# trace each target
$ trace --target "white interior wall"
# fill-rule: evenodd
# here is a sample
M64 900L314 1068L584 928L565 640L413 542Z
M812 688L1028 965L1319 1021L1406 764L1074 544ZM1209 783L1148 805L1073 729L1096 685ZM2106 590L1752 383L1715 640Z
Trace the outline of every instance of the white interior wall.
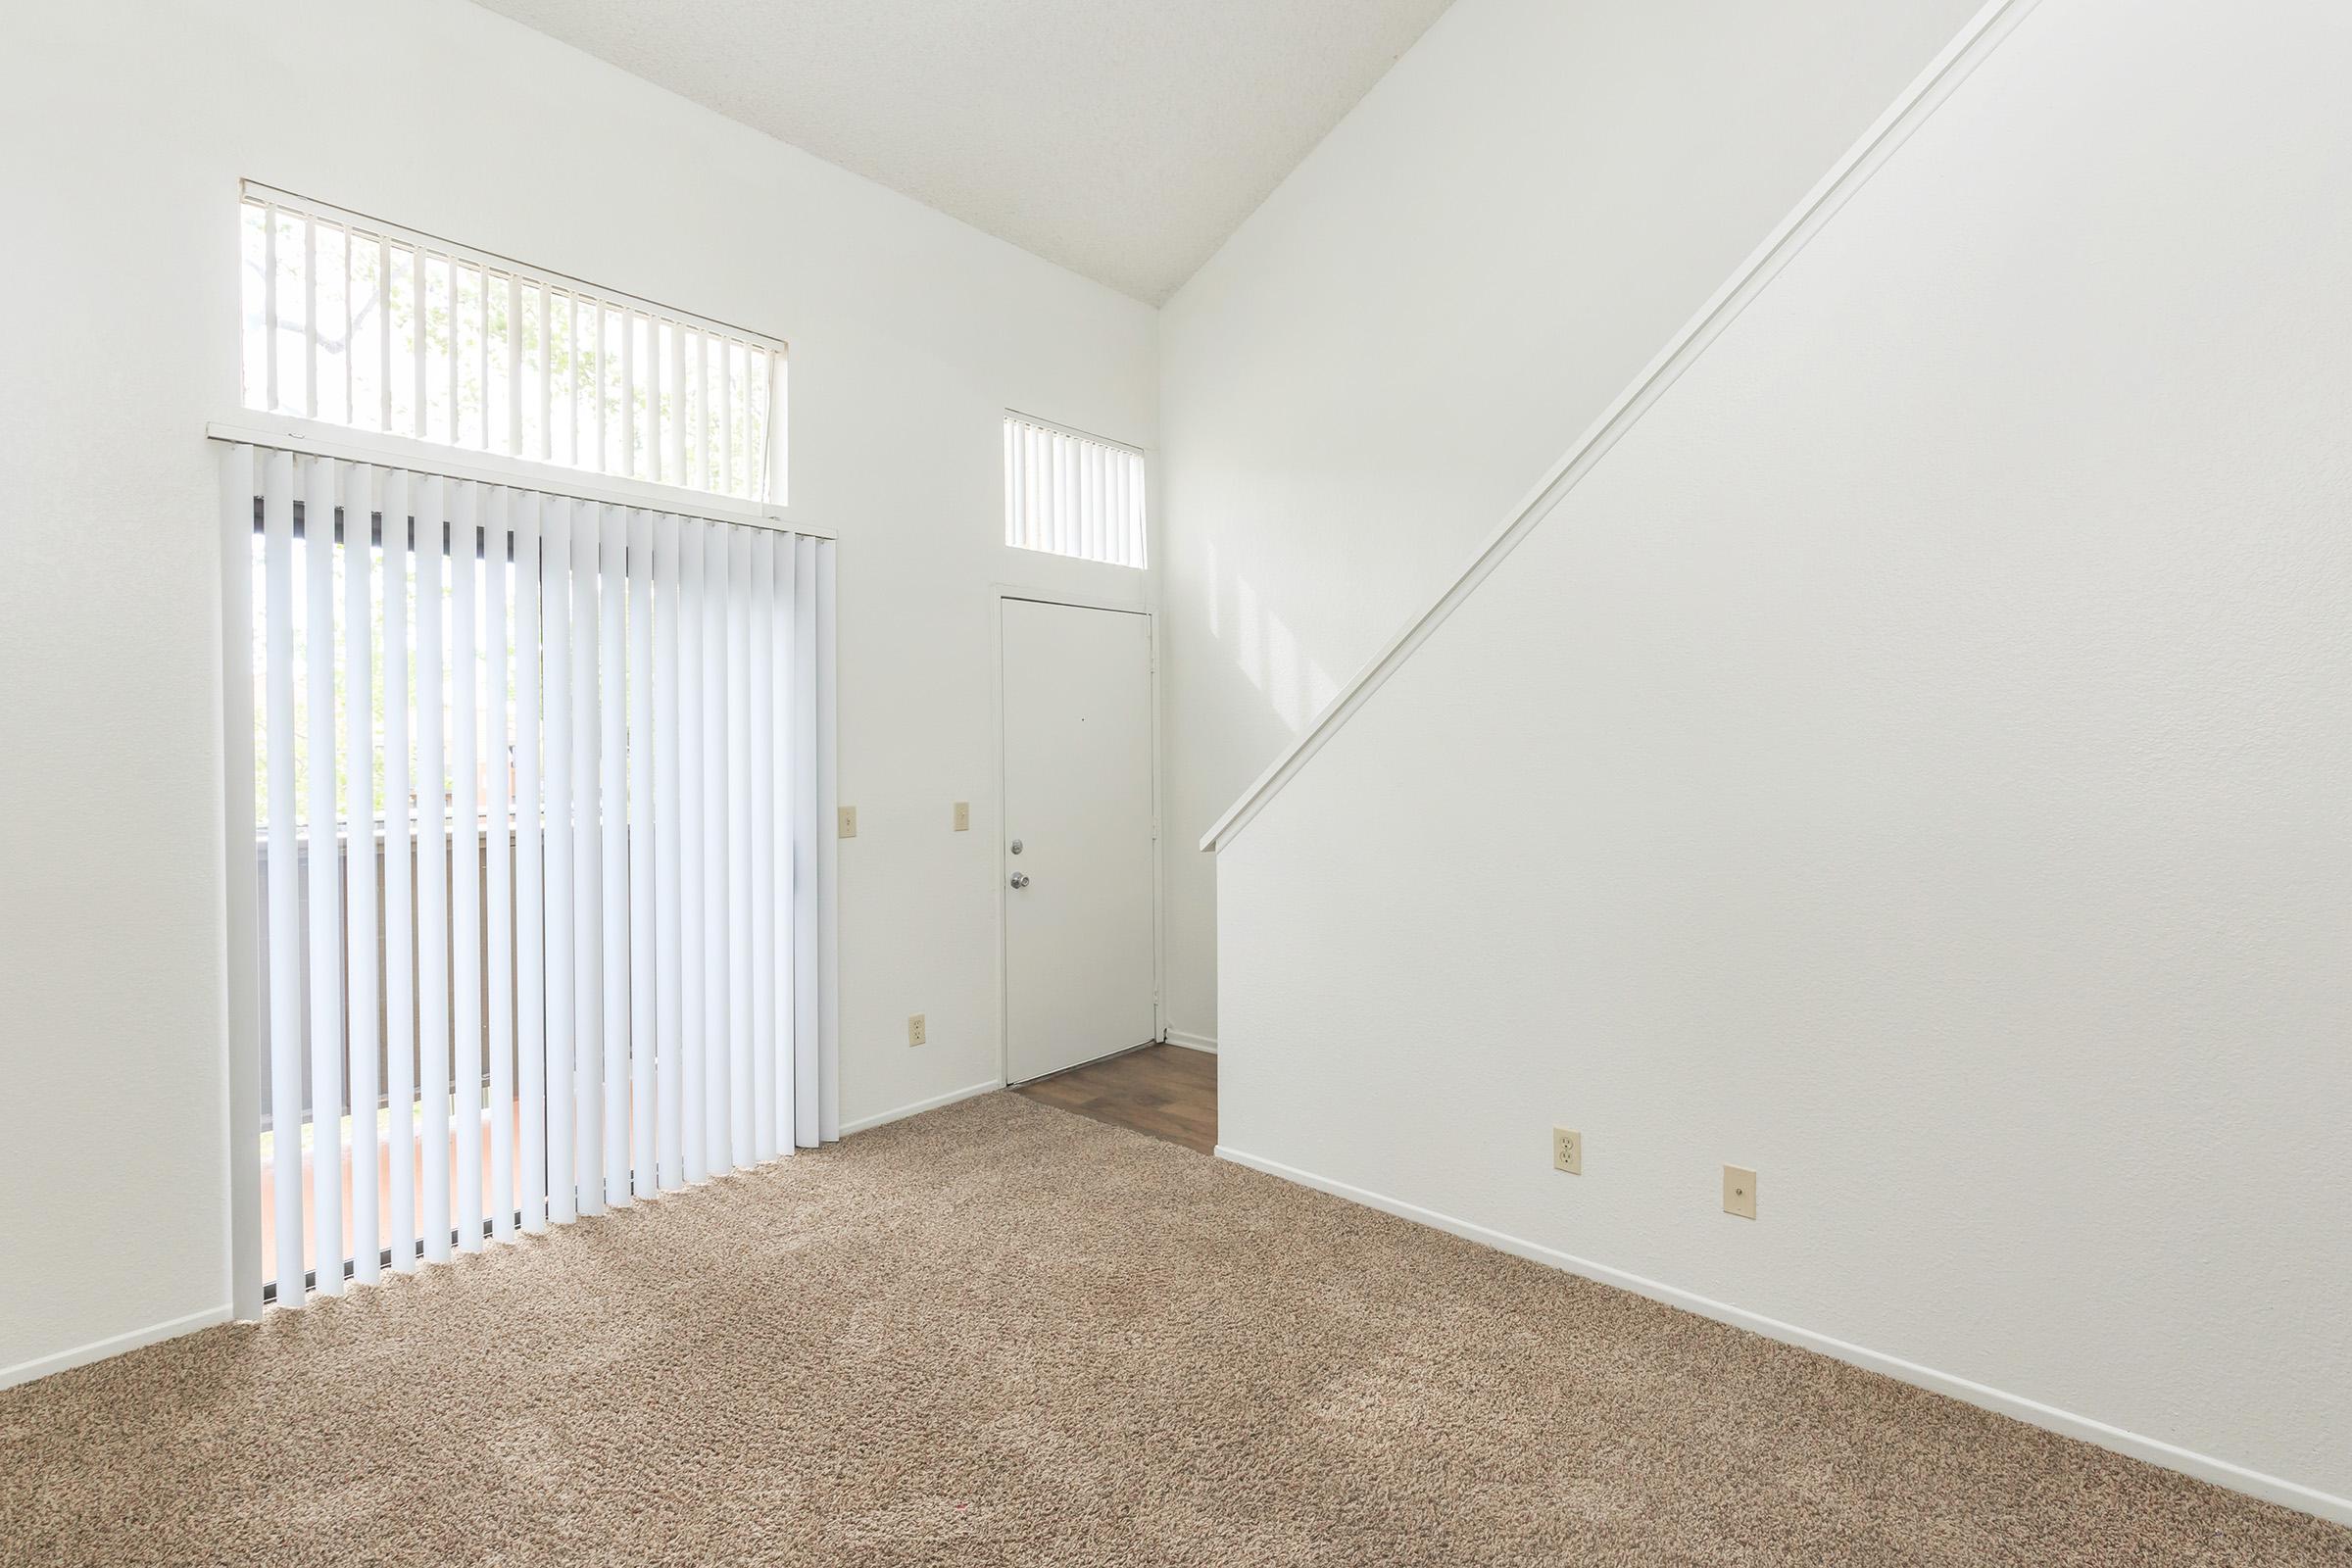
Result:
M1217 1035L1214 864L1195 849L1201 832L1430 595L1977 9L1980 0L1459 0L1164 310L1161 327L1166 606L1168 1021L1196 1038Z
M792 502L840 532L841 802L859 807L860 836L841 847L843 1116L850 1123L995 1079L999 1061L991 583L1143 603L1145 575L1003 548L999 412L1009 406L1144 446L1154 445L1153 312L457 0L361 8L266 0L156 6L123 2L14 9L0 63L0 202L11 216L0 270L11 306L0 393L7 557L0 583L0 1139L12 1176L0 1216L0 1370L213 1310L225 1301L216 477L202 428L238 406L236 182L246 176L790 339ZM925 1011L930 1043L909 1050L904 1020ZM953 801L973 803L971 831L950 831Z
M2339 1196L2352 1149L2352 299L2343 286L2352 182L2351 28L2327 0L2045 0L1222 855L1222 1142L1232 1150L1792 1335L1821 1337L1920 1380L2339 1518L2352 1519L2352 1236ZM1760 1169L1758 1221L1720 1212L1720 1166ZM1585 1134L1582 1177L1549 1168L1554 1124Z

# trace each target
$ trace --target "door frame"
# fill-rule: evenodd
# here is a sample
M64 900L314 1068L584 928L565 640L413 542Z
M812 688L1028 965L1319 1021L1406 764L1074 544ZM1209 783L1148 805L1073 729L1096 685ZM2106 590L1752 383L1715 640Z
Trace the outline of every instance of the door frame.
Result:
M1152 887L1152 1040L1165 1041L1165 934L1161 740L1161 626L1155 606L1055 590L1039 590L1000 582L990 587L991 656L991 713L997 834L996 875L999 1083L1010 1086L1009 1004L1008 879L1013 868L1008 844L1003 640L1005 602L1018 601L1141 616L1149 629L1150 752Z

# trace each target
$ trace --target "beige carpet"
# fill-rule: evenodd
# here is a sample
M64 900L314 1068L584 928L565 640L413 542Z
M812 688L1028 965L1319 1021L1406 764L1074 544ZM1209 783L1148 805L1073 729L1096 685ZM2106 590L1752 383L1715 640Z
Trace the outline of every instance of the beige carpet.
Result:
M10 1563L485 1562L1157 1565L1162 1564L2352 1564L2348 1533L1843 1366L1003 1093L858 1137L834 1149L251 1327L223 1327L0 1395L0 1557Z

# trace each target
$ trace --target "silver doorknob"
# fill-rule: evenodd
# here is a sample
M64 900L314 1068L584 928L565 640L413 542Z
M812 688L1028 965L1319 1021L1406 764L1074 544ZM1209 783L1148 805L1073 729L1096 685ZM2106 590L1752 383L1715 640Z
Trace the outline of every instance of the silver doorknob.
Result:
M1029 885L1030 879L1025 873L1015 872L1010 879L1010 886L1016 889L1024 888Z

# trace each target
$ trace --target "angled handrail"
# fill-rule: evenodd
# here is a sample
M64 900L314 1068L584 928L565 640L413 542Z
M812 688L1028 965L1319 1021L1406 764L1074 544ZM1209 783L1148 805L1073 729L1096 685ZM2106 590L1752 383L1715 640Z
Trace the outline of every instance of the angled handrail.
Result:
M1254 781L1203 836L1199 848L1209 853L1226 846L1596 464L1843 205L2016 26L2039 0L1989 0L1601 415L1480 547L1448 585L1388 641L1288 749Z

